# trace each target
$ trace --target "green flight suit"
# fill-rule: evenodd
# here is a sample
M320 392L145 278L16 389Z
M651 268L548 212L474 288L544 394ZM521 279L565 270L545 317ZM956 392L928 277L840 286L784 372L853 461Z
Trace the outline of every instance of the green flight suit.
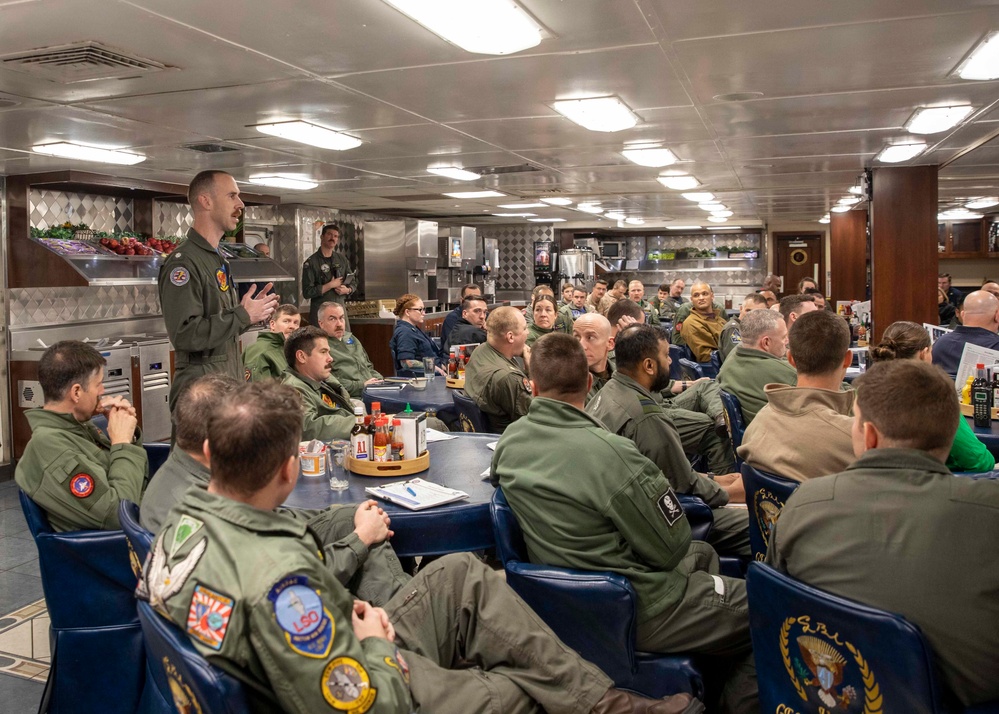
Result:
M764 389L765 385L775 383L796 386L796 370L789 363L763 351L740 345L724 361L718 376L718 383L723 390L732 394L738 398L747 426L768 402Z
M673 321L677 311L684 303L690 303L684 297L677 298L669 297L665 300L660 300L658 295L649 302L657 312L661 321Z
M333 360L332 373L353 399L361 399L364 383L371 379L382 379L383 375L376 371L370 359L360 341L349 332L345 332L342 340L332 336L328 339L331 356Z
M354 516L357 506L337 505L322 509L277 509L294 518L306 520L323 545L329 568L338 581L360 597L381 607L409 580L391 546L386 541L369 548L354 531ZM167 519L171 509L183 500L188 490L196 489L207 490L211 474L209 468L175 445L168 458L152 478L143 498L140 514L140 524L152 533L159 533Z
M376 636L357 641L352 625L353 595L340 584L323 563L323 550L306 523L276 511L266 511L194 488L171 513L145 567L137 594L187 633L196 649L213 663L248 684L250 712L309 713L345 711L361 714L405 714L417 710L442 714L474 712L536 712L541 705L551 714L588 712L612 684L608 678L561 643L499 577L469 554L452 554L430 564L384 607L396 631L395 643Z
M542 328L532 323L527 327L528 335L525 344L529 347L533 346L534 343L543 336L558 331L555 328L547 329Z
M465 385L464 390L468 396L472 398L483 413L487 415L491 429L500 434L512 423L527 413L531 403L531 392L529 380L516 361L507 358L487 342L480 345L473 351L465 370Z
M671 391L672 385L662 392L663 408L678 431L685 453L690 457L701 455L706 459L709 470L715 473L729 473L735 469L735 455L727 432L720 436L715 426L724 423L722 415L724 410L720 396L721 387L714 381L692 383L686 390L674 395Z
M646 315L645 324L656 326L660 325L660 318L659 311L646 300L643 299L637 303Z
M262 381L268 379L282 379L284 373L288 366L284 353L285 338L283 333L271 332L260 332L256 341L245 350L242 357L245 370L249 373L246 381Z
M334 251L329 258L325 257L320 248L304 262L302 270L302 290L303 298L310 300L309 324L313 326L318 326L318 312L321 305L328 302L336 302L344 306L346 296L338 294L334 288L322 293L322 286L334 278L345 278L351 271L347 257L342 253ZM349 323L345 308L344 313L345 322L349 330Z
M726 670L722 710L757 713L755 670L752 660L745 581L718 575L718 556L708 544L690 540L690 528L677 497L660 469L640 453L634 443L609 431L595 418L564 402L541 397L534 398L528 414L509 427L497 444L491 466L491 481L501 487L522 528L531 562L585 570L617 572L630 580L637 594L637 648L650 652L698 652L715 656L718 667Z
M686 456L677 430L662 404L661 395L654 395L629 376L617 371L587 407L586 412L605 425L609 431L633 441L640 452L658 466L676 492L699 497L713 509L714 525L707 540L720 552L737 555L749 555L748 510L744 508L723 508L729 501L729 494L713 480L692 470Z
M241 381L245 380L245 372L239 354L238 336L250 326L249 314L240 304L237 287L232 283L228 262L199 234L191 227L184 243L162 263L158 278L159 300L169 339L175 350L175 366L169 399L171 411L182 385L210 372L222 372Z
M723 362L735 348L742 343L741 334L741 323L738 317L733 317L728 320L722 330L718 345L719 355Z
M140 503L148 473L148 461L138 429L132 443L111 445L109 438L90 422L81 423L71 414L60 413L41 408L26 410L25 415L33 433L15 469L15 482L47 515L52 528L59 532L82 530L119 530L118 505L123 500Z
M283 383L294 388L302 394L305 411L302 435L302 440L319 439L326 442L336 440L347 440L355 423L352 403L349 394L332 374L326 381L321 383L304 376L290 368L284 375Z

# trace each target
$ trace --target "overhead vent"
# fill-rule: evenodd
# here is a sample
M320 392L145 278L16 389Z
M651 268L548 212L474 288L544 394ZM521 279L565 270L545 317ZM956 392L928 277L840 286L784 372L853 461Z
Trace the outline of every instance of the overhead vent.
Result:
M133 78L171 68L167 65L110 48L93 41L84 41L66 45L43 48L3 57L2 64L4 69L22 72L63 84L100 80Z
M543 170L539 167L524 163L526 164L503 166L466 167L466 170L472 171L481 175L493 175L535 172Z
M206 143L202 144L185 145L183 148L203 153L212 154L237 151L239 150L237 148L215 143Z

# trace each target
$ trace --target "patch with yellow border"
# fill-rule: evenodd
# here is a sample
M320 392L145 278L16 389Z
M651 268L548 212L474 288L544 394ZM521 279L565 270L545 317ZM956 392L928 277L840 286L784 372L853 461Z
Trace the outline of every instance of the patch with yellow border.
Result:
M377 690L371 687L369 675L358 661L349 657L338 657L329 662L322 673L321 688L324 699L332 708L352 714L363 714L369 710L374 703L377 695Z
M325 405L330 408L334 408L334 404L330 396L326 394L322 394L322 400Z

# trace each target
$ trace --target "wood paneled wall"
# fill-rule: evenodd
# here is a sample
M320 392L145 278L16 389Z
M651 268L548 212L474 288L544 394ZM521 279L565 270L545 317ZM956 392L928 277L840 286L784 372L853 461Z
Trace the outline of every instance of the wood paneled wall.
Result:
M831 232L830 254L831 258L831 301L866 300L867 234L867 210L852 210L844 213L832 213L830 226Z

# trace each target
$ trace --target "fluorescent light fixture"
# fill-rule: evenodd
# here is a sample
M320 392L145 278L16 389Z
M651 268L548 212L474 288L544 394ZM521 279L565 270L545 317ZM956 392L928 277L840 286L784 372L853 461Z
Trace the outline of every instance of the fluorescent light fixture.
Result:
M831 208L831 212L842 213L850 211L853 207L849 205L844 205L840 204Z
M875 158L875 160L886 163L897 163L906 161L911 159L923 152L927 147L926 143L922 142L911 142L907 143L895 144L886 146Z
M564 222L567 220L563 218L528 218L528 221L533 222L543 223L552 222Z
M838 205L853 205L858 203L862 201L862 198L858 196L850 196L848 197L844 197L838 200Z
M918 109L904 125L907 130L915 134L931 134L945 131L954 127L972 113L973 107L966 105L960 106L928 107Z
M561 206L565 206L570 205L574 202L570 199L559 197L547 197L540 200L545 203L550 205Z
M727 222L727 217L712 215L708 217L708 221L715 222Z
M970 201L964 204L967 209L981 209L999 205L999 197L984 197Z
M725 206L719 202L715 201L712 202L698 203L698 208L710 212L725 209Z
M681 193L682 197L690 201L698 203L705 203L714 201L715 198L713 193L708 192L689 192L685 193Z
M532 217L538 215L534 213L493 213L492 215L496 216L505 217Z
M303 121L287 121L285 122L271 123L256 125L252 127L263 133L287 139L293 141L321 148L339 151L348 150L360 146L363 142L355 137L340 132Z
M982 214L973 212L962 208L952 209L938 213L938 219L978 219L983 217Z
M583 99L555 101L551 106L556 111L575 123L591 131L608 132L615 132L634 127L638 122L638 117L618 98L614 96Z
M653 147L645 147L643 148L632 148L626 149L621 152L623 156L633 163L643 166L650 167L663 167L676 163L678 159L669 148Z
M728 210L717 210L711 212L711 216L724 217L726 218L734 215L732 211Z
M685 174L678 174L673 173L661 175L656 179L667 188L674 190L684 191L695 188L701 185L699 181L693 176Z
M317 187L319 184L313 181L299 178L281 175L264 175L262 176L251 176L248 181L253 184L278 188L282 188L298 190L309 190Z
M36 153L70 159L122 165L134 165L145 160L146 156L125 151L97 147L68 142L54 142L56 143L34 145L31 150Z
M683 225L679 226L666 226L667 230L699 230L703 227L699 225Z
M468 181L474 180L481 178L480 174L457 167L453 166L444 166L440 167L428 167L427 171L432 174L441 176L457 180Z
M625 223L633 225L641 225L645 223L644 219L637 217L630 217L625 219Z
M737 230L741 230L743 226L733 225L727 225L725 226L718 226L714 229Z
M851 186L848 190L849 193L857 195L863 195L863 187L860 185L854 185L856 186Z
M818 222L821 224L829 224L831 220L829 216L827 215L819 219Z
M384 0L389 4L446 41L473 53L499 55L511 54L536 46L550 34L513 0Z
M461 199L491 198L494 197L505 197L507 194L491 190L482 190L478 191L457 192L443 193L442 195L454 198Z
M622 221L626 220L626 217L624 213L619 211L610 211L612 212L605 213L604 216L613 220Z
M520 203L502 204L498 205L499 208L514 209L521 209L541 207L546 207L546 204L538 202L529 202L527 203Z
M604 209L598 204L594 203L578 203L575 209L584 212L593 214L597 214L602 213Z
M999 78L999 32L991 32L986 37L967 57L957 68L956 74L965 80L989 80Z

